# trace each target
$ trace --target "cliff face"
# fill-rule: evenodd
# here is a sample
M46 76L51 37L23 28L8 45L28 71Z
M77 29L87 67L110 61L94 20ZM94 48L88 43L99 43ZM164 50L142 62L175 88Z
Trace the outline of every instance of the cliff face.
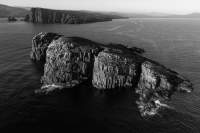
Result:
M134 50L120 45L105 45L93 42L89 40L77 37L64 37L56 34L50 33L41 33L32 40L40 40L37 42L33 41L32 50L32 54L34 53L33 59L41 60L42 58L46 57L46 61L44 67L44 74L42 78L43 87L37 92L42 92L47 93L56 89L71 88L82 83L88 83L92 85L96 88L105 90L109 89L124 88L122 89L128 88L133 89L138 95L137 105L142 116L153 115L157 113L161 107L165 105L170 98L173 93L178 92L191 92L193 88L191 82L186 79L175 72L163 66L158 63L148 59L139 54L138 53L138 49Z
M140 97L137 103L139 106L140 112L141 112L143 116L148 115L152 115L156 114L160 107L164 105L165 104L161 104L164 103L169 100L172 94L178 91L179 92L191 92L192 90L192 84L187 80L183 77L182 77L178 74L168 69L163 66L153 62L148 61L144 61L141 66L141 70L140 79L138 83L138 87L136 89L136 93L138 93Z
M101 89L110 89L128 87L133 87L133 86L136 81L138 74L138 64L131 59L129 58L123 57L117 54L111 52L107 52L103 51L104 52L100 52L97 57L95 57L94 67L93 72L93 83L94 87Z
M32 22L35 23L40 23L51 24L55 23L68 24L79 24L95 22L110 21L113 19L118 18L123 18L115 15L108 15L97 13L88 12L74 11L59 10L55 10L40 8L32 8L31 11L31 18L30 16Z
M60 39L55 40L49 45L47 50L46 53L46 62L44 68L44 76L42 77L43 89L40 91L47 91L49 86L51 86L51 90L53 90L57 88L70 88L75 86L90 78L92 74L93 64L94 60L94 56L100 49L99 47L87 42L87 40L81 39L81 43L77 43L77 41L81 38L70 37L72 38L63 37L58 38Z
M62 35L59 35L55 33L39 33L39 34L33 37L32 42L32 50L30 54L31 59L35 61L44 61L46 56L46 51L48 46L52 41L53 40L58 38Z
M94 67L93 72L93 86L99 89L105 89L128 88L134 88L139 97L136 103L137 104L142 116L153 115L157 113L161 107L165 106L164 102L165 103L170 99L171 95L178 91L179 92L192 92L192 84L186 79L175 72L171 70L166 68L158 63L142 57L142 56L136 54L132 56L120 53L108 51L104 51L99 53L97 57L95 57Z

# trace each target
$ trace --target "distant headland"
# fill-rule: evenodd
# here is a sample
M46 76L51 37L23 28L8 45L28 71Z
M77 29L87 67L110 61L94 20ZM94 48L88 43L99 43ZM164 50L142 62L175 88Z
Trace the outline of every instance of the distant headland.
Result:
M127 18L129 17L124 17L120 15L111 13L100 12L86 11L82 11L62 10L57 10L41 8L35 8L29 7L31 8L23 7L14 7L0 4L0 18L8 18L8 21L18 21L18 20L30 22L34 23L51 24L57 23L64 24L78 24L91 23L98 22L111 21L114 19L118 19Z
M200 18L200 13L193 13L189 14L177 15L176 13L172 14L160 13L131 13L111 12L101 12L89 11L79 10L81 11L75 10L56 10L43 8L27 7L19 7L11 6L0 4L0 18L7 18L9 22L10 21L17 20L31 22L36 23L51 24L55 23L68 24L77 24L92 23L97 22L112 21L113 19L130 18L191 18L196 19Z
M77 24L92 23L97 22L112 21L112 19L117 19L126 18L121 16L116 15L106 14L95 12L83 11L79 11L61 10L56 10L41 8L31 8L31 11L29 19L26 21L29 21L35 23L52 24L56 23L65 24Z

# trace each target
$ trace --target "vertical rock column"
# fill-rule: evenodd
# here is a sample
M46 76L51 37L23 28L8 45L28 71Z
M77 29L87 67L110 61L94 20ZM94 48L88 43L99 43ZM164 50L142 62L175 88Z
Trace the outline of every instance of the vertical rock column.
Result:
M92 82L94 86L95 87L99 89L111 89L127 87L132 87L136 78L138 70L137 71L138 65L135 63L134 63L132 59L121 56L115 53L102 51L104 52L100 52L97 57L95 57L94 67L93 72L93 80Z
M41 33L43 32L40 33L33 37L32 42L32 50L30 54L31 59L35 61L45 61L46 53L47 48L50 43L54 40L60 37L61 35L54 33Z
M93 64L94 56L95 52L99 50L97 47L92 47L86 44L80 44L75 42L77 41L72 38L62 37L58 39L53 41L48 47L46 54L46 62L44 68L44 74L42 78L42 80L43 86L41 91L45 91L46 92L54 90L58 88L71 88L77 85L90 78L91 80Z

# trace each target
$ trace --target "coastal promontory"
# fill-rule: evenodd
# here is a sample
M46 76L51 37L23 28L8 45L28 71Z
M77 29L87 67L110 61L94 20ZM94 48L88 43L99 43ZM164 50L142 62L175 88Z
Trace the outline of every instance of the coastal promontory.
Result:
M68 37L54 33L40 33L32 39L33 45L32 43L31 59L37 62L43 61L44 65L44 73L41 79L42 83L42 88L36 91L38 93L44 93L46 94L56 90L79 87L83 84L87 84L97 90L101 90L106 91L118 89L130 89L137 94L137 100L135 101L142 116L155 115L163 105L169 101L172 95L176 92L185 92L189 93L193 90L192 83L188 79L158 63L145 57L141 54L144 50L134 47L130 48L120 44L103 44L79 37Z
M112 21L112 19L117 19L124 18L124 17L116 15L96 12L86 11L80 11L62 10L57 10L41 8L31 8L30 16L25 18L29 18L25 20L28 21L35 23L50 24L60 23L58 24L77 24L92 23L97 22Z

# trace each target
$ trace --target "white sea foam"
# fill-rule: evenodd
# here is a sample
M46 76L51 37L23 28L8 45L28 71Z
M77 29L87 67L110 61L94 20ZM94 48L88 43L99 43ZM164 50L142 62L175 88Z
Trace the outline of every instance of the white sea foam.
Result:
M40 88L43 89L48 89L46 88L50 89L54 89L57 88L58 89L62 89L64 87L60 85L50 84L52 85L45 85Z
M173 108L168 105L163 103L162 103L158 100L156 100L155 103L156 104L160 106L160 107L171 108Z

